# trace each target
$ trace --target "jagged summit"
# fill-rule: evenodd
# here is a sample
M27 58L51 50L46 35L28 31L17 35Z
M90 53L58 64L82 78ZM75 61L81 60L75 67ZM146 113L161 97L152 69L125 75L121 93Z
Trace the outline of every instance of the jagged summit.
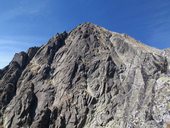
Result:
M113 128L161 128L169 124L170 118L169 112L170 110L169 105L170 77L170 69L169 65L170 61L169 54L169 50L162 51L145 45L125 34L121 34L109 31L91 23L85 23L78 26L69 33L65 32L52 37L46 44L40 47L35 47L31 48L26 52L17 53L9 65L0 71L0 127L11 128L25 127L36 128Z
M142 50L144 50L148 52L153 52L159 54L160 54L161 50L154 48L153 48L142 43L138 41L126 34L122 33L113 32L106 29L102 27L101 27L89 22L84 22L86 23L81 24L71 31L71 33L76 34L76 33L79 34L85 34L85 36L90 35L94 35L98 37L99 38L109 38L109 39L113 44L114 42L114 40L112 39L116 38L120 40L122 40L127 43Z

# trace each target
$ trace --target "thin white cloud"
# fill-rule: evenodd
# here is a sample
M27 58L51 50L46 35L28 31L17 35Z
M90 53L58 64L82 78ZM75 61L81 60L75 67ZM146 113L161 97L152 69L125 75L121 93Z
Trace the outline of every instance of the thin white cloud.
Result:
M27 46L28 44L29 43L24 43L20 41L10 40L0 39L0 45L1 49L3 47L8 47L17 46L15 47L19 46L24 47L22 46Z
M14 55L16 52L25 51L30 47L34 46L38 46L39 44L43 43L42 40L45 40L41 37L42 38L31 36L17 36L19 37L7 35L6 37L0 35L0 68L2 68L8 64L12 59ZM44 1L36 0L37 1L31 0L22 0L18 5L14 7L10 6L9 7L7 10L4 10L0 12L0 16L1 18L0 23L2 23L2 24L7 22L11 23L13 19L18 18L22 18L22 16L36 16L40 15L44 13L44 11L48 5L48 0L42 0Z
M170 47L169 43L170 41L170 35L169 37L170 29L170 25L169 27L170 19L170 8L169 10L170 3L167 3L163 2L165 3L161 2L163 3L157 5L155 8L153 7L155 11L153 13L151 17L151 19L148 24L148 30L150 33L150 35L148 37L148 42L152 42L154 45L155 46L162 48L169 47Z
M12 20L14 18L16 18L22 16L27 16L32 15L30 16L35 15L35 16L37 15L41 15L39 14L43 13L47 6L47 2L49 1L46 0L37 2L32 0L28 1L24 1L21 3L19 3L17 7L9 9L0 13L1 20L0 21L1 22Z

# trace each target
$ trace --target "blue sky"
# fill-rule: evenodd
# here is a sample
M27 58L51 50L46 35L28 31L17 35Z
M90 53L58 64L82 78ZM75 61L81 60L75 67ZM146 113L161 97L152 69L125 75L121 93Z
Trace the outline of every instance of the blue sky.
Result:
M15 52L26 51L29 47L34 46L40 46L49 40L48 39L54 35L58 32L69 31L75 27L79 24L85 22L91 22L116 32L125 33L144 43L161 49L170 47L170 0L71 0L6 0L0 0L0 68L2 68L10 62Z

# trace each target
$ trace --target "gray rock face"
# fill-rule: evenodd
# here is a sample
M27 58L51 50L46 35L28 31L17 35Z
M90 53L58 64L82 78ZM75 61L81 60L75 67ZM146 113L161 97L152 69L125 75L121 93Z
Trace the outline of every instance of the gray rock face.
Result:
M0 71L0 111L0 127L9 128L96 128L161 128L170 126L170 79L169 75L170 51L166 50L162 51L145 45L124 34L114 33L103 28L89 23L80 25L69 33L64 32L55 36L45 45L39 48L35 48L29 49L27 53L22 52L15 55L11 63L5 68Z

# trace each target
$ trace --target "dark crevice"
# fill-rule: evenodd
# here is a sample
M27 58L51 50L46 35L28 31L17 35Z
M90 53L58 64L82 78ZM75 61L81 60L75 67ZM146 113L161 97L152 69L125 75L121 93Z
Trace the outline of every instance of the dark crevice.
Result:
M66 128L66 121L65 117L60 117L60 122L61 120L60 124L61 124L59 128Z
M113 61L111 56L109 56L107 60L106 69L106 74L109 78L113 78L115 74L116 70L116 65Z
M47 107L45 111L43 111L40 121L38 122L38 126L36 127L41 128L48 128L50 124L50 120L51 110L48 108Z
M10 121L8 128L11 128L12 123L15 116L16 115L13 115Z
M53 40L50 40L48 43L49 47L48 45L47 55L48 53L49 55L48 63L50 66L54 58L55 54L61 47L65 45L65 41L68 36L67 32L63 32L65 33L57 34L55 41L53 43Z
M71 75L69 81L69 85L67 89L68 89L72 88L73 82L74 77L75 78L78 68L78 65L76 61L74 64L73 70L71 71Z
M38 101L38 99L34 93L35 92L30 91L32 92L28 92L28 97L27 98L29 98L30 102L29 100L29 104L28 108L27 108L23 111L19 117L22 119L26 118L25 119L24 121L17 122L19 123L16 125L23 126L24 124L28 124L30 127L32 123L36 114L36 112L35 112L37 107ZM25 99L27 100L29 99ZM25 103L24 105L26 105Z
M33 98L34 98L30 107L31 110L30 113L31 120L30 125L31 125L33 121L36 114L36 111L35 113L38 103L38 99L34 93Z
M59 49L65 45L65 41L68 36L68 35L65 31L64 33L58 34L57 35L54 39L52 37L51 41L50 39L47 45L47 49L45 55L46 58L47 56L47 64L48 66L43 69L42 74L42 79L44 79L44 80L50 77L50 73L52 72L51 65L54 59L56 53Z
M83 117L81 119L78 125L77 124L77 128L83 128L85 125L87 118L87 114L88 116L89 109L87 108L85 112Z

